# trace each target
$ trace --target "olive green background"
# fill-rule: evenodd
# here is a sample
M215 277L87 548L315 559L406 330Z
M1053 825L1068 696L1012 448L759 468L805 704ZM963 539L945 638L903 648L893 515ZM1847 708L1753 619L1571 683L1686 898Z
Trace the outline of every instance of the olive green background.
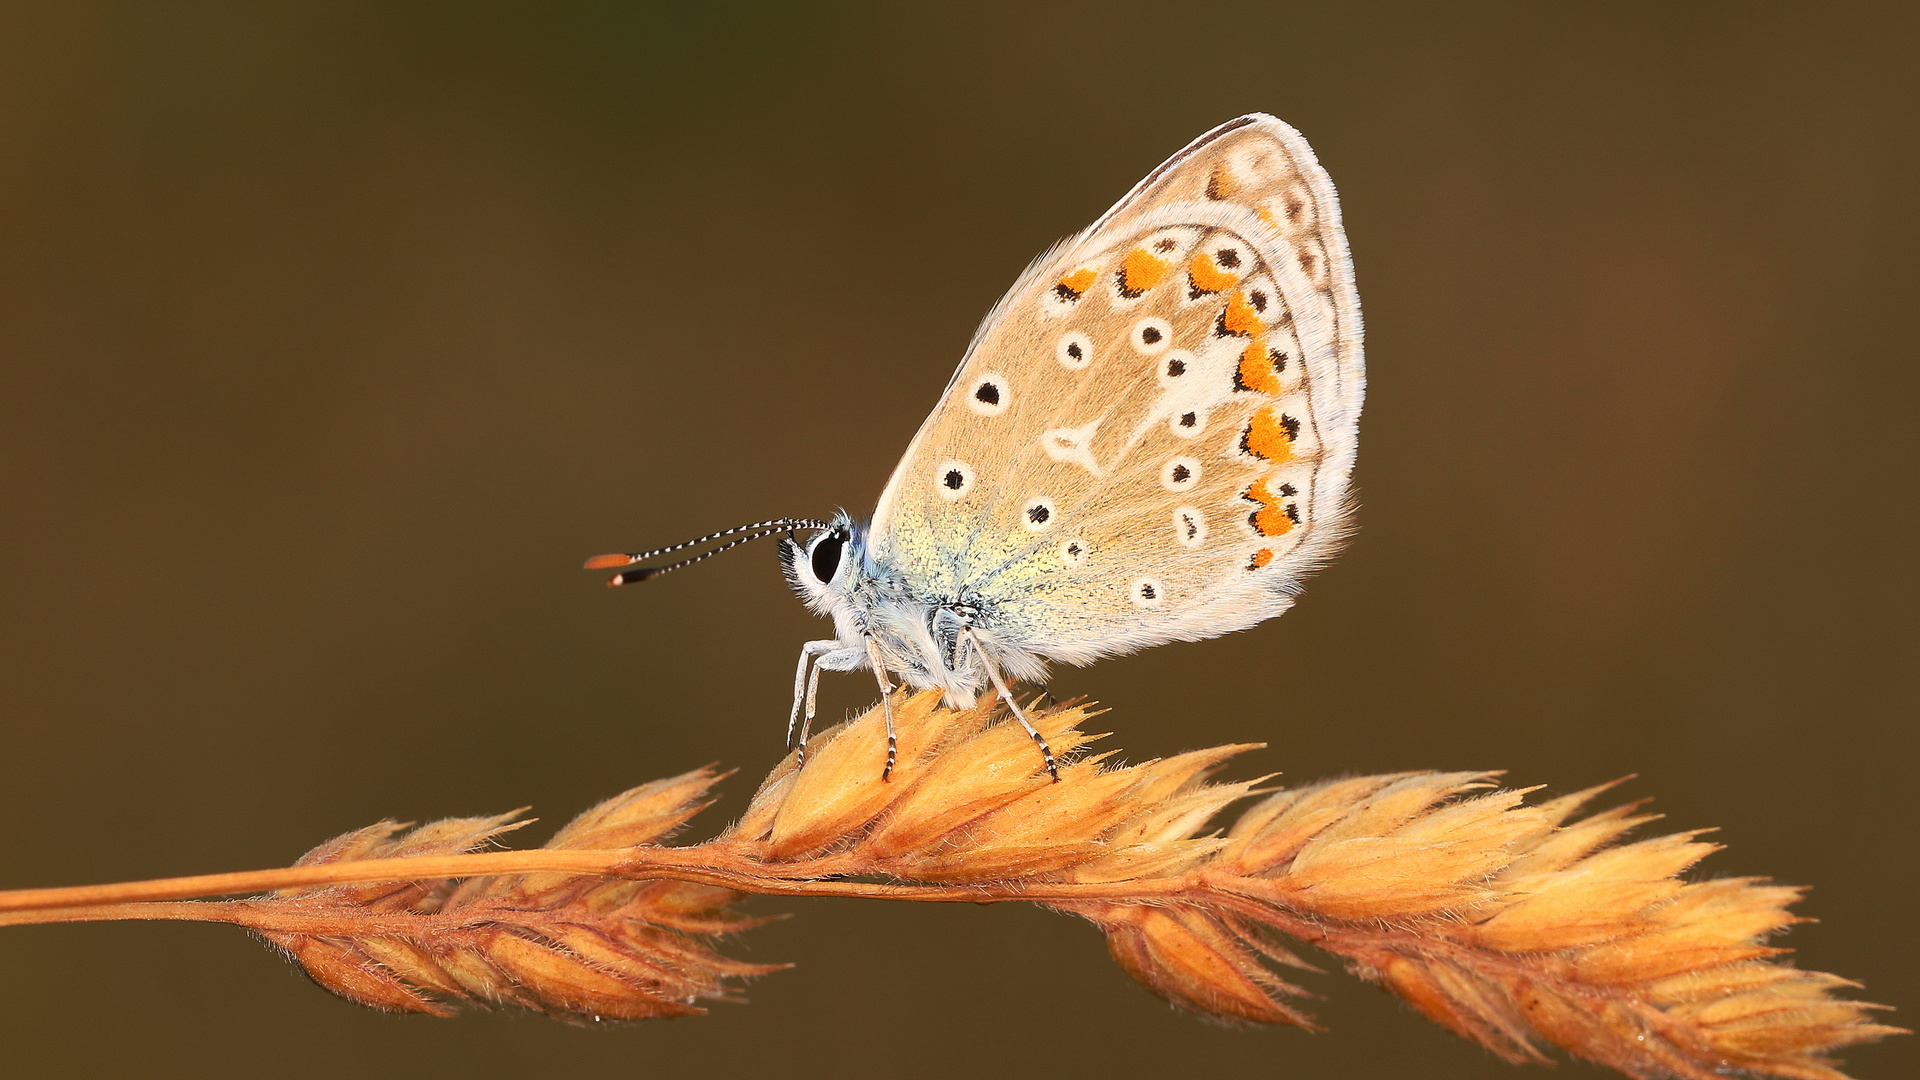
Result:
M1085 224L1189 138L1243 111L1270 110L1306 133L1342 192L1369 330L1359 538L1289 616L1248 633L1058 672L1054 692L1096 696L1133 759L1227 741L1269 741L1236 775L1482 767L1564 791L1631 772L1674 828L1723 827L1702 875L1764 875L1816 886L1790 939L1803 965L1855 977L1913 1021L1917 589L1916 17L1902 5L1108 5L176 4L0 3L0 507L0 887L65 884L282 865L316 842L384 816L420 819L533 805L545 819L522 842L622 787L716 760L745 770L692 835L718 828L777 757L797 645L826 631L784 589L770 544L619 594L576 568L581 557L783 514L866 511L985 310L1038 250ZM1121 975L1090 928L1034 909L757 900L796 918L750 933L737 953L797 964L702 1018L585 1031L523 1014L397 1019L336 1001L233 928L160 924L0 929L0 1070L11 1076L1160 1076L1522 1076L1340 972L1309 978L1327 1033L1224 1030L1172 1012ZM1861 1078L1908 1073L1906 1040L1846 1055ZM828 680L830 718L871 698L860 676Z

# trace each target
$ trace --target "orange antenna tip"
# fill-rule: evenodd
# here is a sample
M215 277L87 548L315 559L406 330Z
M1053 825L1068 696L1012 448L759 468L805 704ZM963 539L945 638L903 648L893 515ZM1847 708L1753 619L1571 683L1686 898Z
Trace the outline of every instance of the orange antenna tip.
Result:
M594 556L585 561L584 569L593 570L616 568L629 565L633 560L628 554L614 553Z
M625 584L625 577L621 574L614 574L607 580L607 588L616 588Z

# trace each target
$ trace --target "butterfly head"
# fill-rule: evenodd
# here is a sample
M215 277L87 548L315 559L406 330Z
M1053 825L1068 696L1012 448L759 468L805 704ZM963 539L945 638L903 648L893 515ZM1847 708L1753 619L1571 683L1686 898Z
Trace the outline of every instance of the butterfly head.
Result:
M856 577L864 560L866 530L845 512L837 513L821 528L805 536L790 535L780 541L780 556L784 572L791 586L810 609L819 614L831 615L848 606Z

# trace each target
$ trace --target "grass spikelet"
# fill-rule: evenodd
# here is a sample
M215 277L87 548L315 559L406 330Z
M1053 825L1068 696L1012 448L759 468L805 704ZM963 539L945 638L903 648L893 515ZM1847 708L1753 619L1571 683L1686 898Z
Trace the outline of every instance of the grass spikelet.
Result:
M721 775L707 768L637 787L581 814L538 850L482 850L525 823L518 812L407 827L388 820L327 841L284 869L89 887L0 892L0 924L142 918L228 922L253 929L333 993L376 1009L448 1015L459 1004L532 1009L571 1021L693 1015L709 1000L736 1000L742 981L777 969L728 959L716 943L759 922L734 908L746 893L1040 904L1084 918L1105 935L1111 955L1136 981L1179 1007L1226 1023L1313 1025L1289 999L1307 995L1273 965L1316 971L1282 942L1310 944L1406 1000L1426 1017L1514 1062L1543 1062L1552 1046L1634 1077L1706 1080L1734 1071L1797 1080L1843 1080L1831 1052L1901 1031L1869 1020L1876 1006L1836 996L1854 983L1781 964L1769 937L1801 919L1788 912L1801 890L1751 878L1690 882L1682 876L1715 849L1696 830L1628 842L1631 831L1657 819L1633 803L1577 817L1609 784L1530 804L1531 789L1499 790L1497 772L1416 772L1352 778L1263 793L1229 822L1215 823L1263 781L1215 782L1212 775L1251 745L1217 747L1128 766L1089 752L1086 705L1035 706L1031 716L1061 757L1058 784L1046 775L1028 737L991 702L952 711L927 692L895 701L901 759L889 783L878 776L886 739L880 709L822 733L805 767L791 754L770 773L739 820L711 841L676 847L665 842L704 807Z

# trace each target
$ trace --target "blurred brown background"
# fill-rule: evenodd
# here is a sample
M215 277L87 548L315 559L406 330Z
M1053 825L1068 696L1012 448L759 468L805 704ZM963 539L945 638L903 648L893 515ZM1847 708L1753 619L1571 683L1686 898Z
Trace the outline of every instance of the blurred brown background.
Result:
M1134 759L1225 741L1270 740L1240 773L1491 767L1562 791L1634 771L1673 827L1723 826L1707 872L1812 884L1798 962L1855 977L1915 1020L1916 528L1916 19L1909 5L1396 5L1168 4L754 7L631 4L118 4L0 4L0 811L8 820L0 886L67 884L283 864L323 838L387 815L420 819L533 805L550 826L623 786L716 760L747 770L694 835L718 828L777 756L797 645L824 631L784 589L769 544L644 588L609 595L579 559L775 515L868 508L987 307L1040 248L1086 223L1190 137L1242 111L1270 110L1306 132L1343 193L1370 335L1359 539L1289 616L1249 633L1059 672L1055 692L1097 696ZM537 1017L391 1018L333 1000L232 928L155 924L0 930L0 1043L8 1076L976 1075L1521 1076L1343 974L1311 979L1328 1033L1225 1031L1173 1013L1122 976L1088 927L1027 909L756 901L798 917L749 935L746 956L799 963L705 1018L582 1032ZM1858 1077L1906 1074L1912 1045L1850 1053ZM828 680L830 718L871 696L857 677Z

